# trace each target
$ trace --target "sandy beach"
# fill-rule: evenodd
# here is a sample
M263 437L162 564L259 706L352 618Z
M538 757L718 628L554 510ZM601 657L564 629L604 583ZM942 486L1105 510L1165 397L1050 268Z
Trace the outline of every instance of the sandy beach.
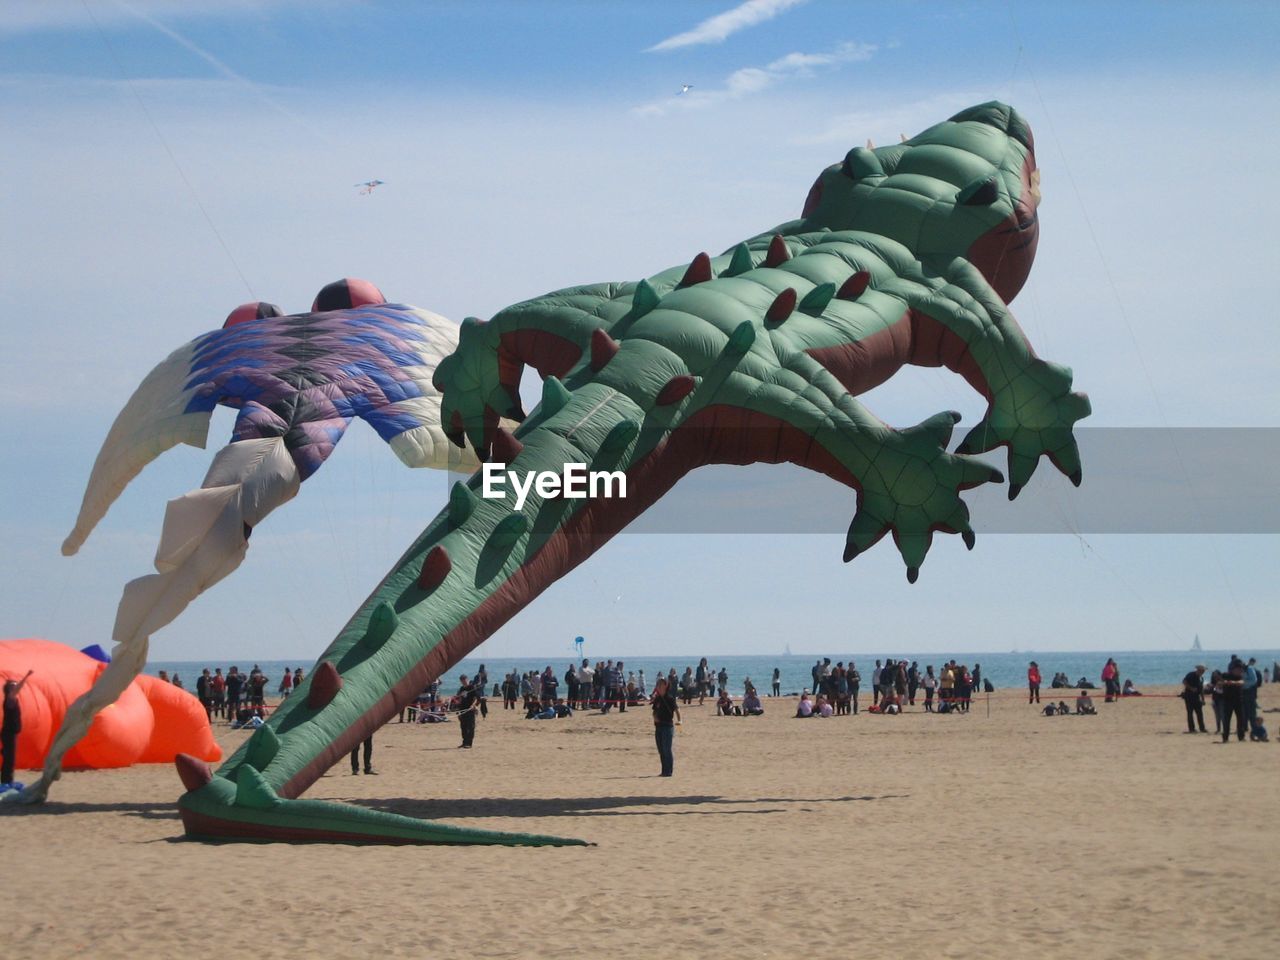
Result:
M375 776L352 777L344 762L307 793L460 824L579 837L595 842L589 848L495 848L210 845L185 841L173 802L181 788L171 766L69 773L47 806L1 819L9 893L0 909L10 957L170 957L205 949L262 957L568 956L586 952L629 957L668 951L738 957L780 957L827 949L883 957L1019 957L1048 948L1061 956L1165 957L1191 949L1256 958L1275 948L1270 923L1280 906L1273 866L1280 850L1274 823L1280 746L1185 735L1181 700L1149 697L1100 706L1100 716L1043 718L1014 691L999 692L964 716L902 715L794 721L794 700L768 701L762 718L717 718L712 703L688 708L676 744L676 777L659 779L648 709L544 723L492 708L471 751L457 750L458 725L388 725L375 737ZM247 735L218 723L219 742L231 749ZM1280 707L1280 686L1261 689L1261 709Z

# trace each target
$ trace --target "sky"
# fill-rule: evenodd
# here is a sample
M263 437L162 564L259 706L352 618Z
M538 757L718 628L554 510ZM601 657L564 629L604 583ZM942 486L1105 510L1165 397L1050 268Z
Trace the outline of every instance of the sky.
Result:
M972 496L977 550L940 536L914 586L889 541L844 566L840 559L853 496L790 467L714 468L669 494L655 530L622 535L553 587L478 650L489 657L563 654L579 634L601 655L796 653L1185 649L1196 634L1209 650L1280 646L1280 511L1275 490L1280 402L1273 292L1280 211L1272 172L1280 144L1280 7L1254 3L868 3L834 0L608 3L396 3L283 0L32 0L7 6L0 24L0 278L6 346L0 354L0 634L107 645L122 584L150 571L166 500L198 486L234 415L215 415L208 451L179 447L152 464L124 494L76 557L61 557L94 457L116 412L155 363L250 299L304 310L320 286L343 275L371 279L389 296L461 320L570 284L640 278L794 218L816 173L868 139L883 145L993 97L1014 104L1034 127L1044 195L1037 266L1012 308L1041 356L1071 366L1095 413L1081 430L1086 485L1077 492L1044 464L1016 504ZM245 563L151 640L157 660L300 659L317 655L446 500L446 475L405 469L363 424L355 424L325 468L256 531ZM962 431L982 415L982 400L946 371L907 369L863 399L885 421L904 427L946 408L963 412ZM774 502L769 529L717 533L696 519L760 480ZM386 183L365 197L353 185L375 177Z

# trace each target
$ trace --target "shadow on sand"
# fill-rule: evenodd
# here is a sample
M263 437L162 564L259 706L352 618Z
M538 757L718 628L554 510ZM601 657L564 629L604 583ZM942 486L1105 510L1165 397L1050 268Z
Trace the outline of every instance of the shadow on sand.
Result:
M89 813L121 813L146 819L165 820L177 820L179 815L175 801L157 802L106 802L102 803L82 802L63 802L54 801L35 804L6 803L0 806L0 815L21 816L56 816Z
M907 795L855 796L815 798L738 798L707 795L684 795L680 796L618 796L563 798L490 798L428 800L403 798L372 799L366 798L351 798L346 801L374 809L422 819L579 817L588 816L730 815L775 813L808 808L812 805L903 799ZM678 807L708 807L712 809L662 809Z

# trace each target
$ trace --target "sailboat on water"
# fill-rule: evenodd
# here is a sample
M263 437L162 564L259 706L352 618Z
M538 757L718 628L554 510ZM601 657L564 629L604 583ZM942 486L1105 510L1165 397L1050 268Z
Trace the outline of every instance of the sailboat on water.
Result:
M1202 652L1202 647L1197 633L1194 637L1193 643L1191 647L1191 652Z

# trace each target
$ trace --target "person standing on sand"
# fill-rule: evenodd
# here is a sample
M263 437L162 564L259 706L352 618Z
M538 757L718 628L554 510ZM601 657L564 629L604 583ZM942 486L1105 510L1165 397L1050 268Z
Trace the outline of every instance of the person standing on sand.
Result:
M780 697L780 668L775 667L773 671L772 682L772 697Z
M1257 707L1258 693L1261 682L1261 674L1256 665L1256 658L1250 658L1245 667L1245 681L1242 690L1244 717L1251 727L1256 720L1258 712Z
M377 775L371 765L371 761L373 749L373 737L371 735L363 741L363 766L365 775ZM359 775L358 755L361 751L361 744L352 749L350 756L351 770L352 775Z
M22 727L21 709L19 694L34 671L29 669L27 673L20 681L10 680L5 681L3 691L3 721L0 730L0 784L11 784L14 779L17 739Z
M222 669L218 667L215 671L211 684L212 698L212 714L221 718L225 718L226 710L225 678L222 673Z
M1223 714L1222 733L1222 743L1228 742L1230 734L1232 717L1236 717L1237 740L1244 741L1246 733L1246 725L1244 713L1243 690L1245 679L1245 664L1233 655L1228 671L1222 676L1222 710Z
M574 705L579 709L584 710L589 709L594 686L594 671L590 666L589 659L583 659L577 673L578 687L578 703Z
M1029 689L1029 704L1035 703L1036 704L1040 703L1040 695L1041 677L1038 665L1035 661L1031 661L1029 667L1027 674Z
M1203 715L1204 692L1203 687L1203 676L1206 671L1205 665L1198 665L1183 677L1183 689L1181 695L1185 702L1188 732L1192 734L1196 733L1196 723L1198 723L1198 732L1207 733Z
M1211 672L1209 687L1212 708L1215 718L1215 727L1214 734L1220 734L1224 718L1224 709L1222 699L1222 671L1215 670Z
M206 712L207 719L212 720L212 678L208 668L204 668L196 683L196 695Z
M626 712L627 700L627 693L625 683L625 666L623 661L619 660L614 667L613 678L613 689L609 697L615 701L620 713Z
M930 713L934 712L934 694L938 684L938 680L934 673L933 665L928 665L924 676L921 682L925 691L925 699L924 703L925 711Z
M660 675L655 684L651 705L655 730L655 740L661 764L661 777L673 777L674 762L673 743L675 725L680 723L680 712L674 695L670 692L668 681Z
M873 696L873 706L877 705L879 701L880 690L882 670L881 660L877 659L871 675L871 680Z
M850 714L856 714L860 711L858 701L861 677L854 661L850 660L847 672L850 701Z
M951 664L944 662L941 671L941 675L939 683L939 707L945 704L949 711L952 705L955 679L954 669Z
M462 741L458 748L472 748L474 738L479 696L474 685L468 682L469 678L465 674L460 676L459 702L457 711L460 724Z
M237 666L231 666L226 678L226 696L227 700L226 717L231 722L235 722L238 718L238 714L244 689L245 676L240 674Z
M895 663L892 659L886 658L883 667L879 672L879 685L880 700L883 701L892 691L894 685L896 673L896 667Z
M1113 658L1108 658L1101 674L1101 678L1104 684L1105 694L1105 702L1114 702L1115 698L1119 696L1118 668Z

